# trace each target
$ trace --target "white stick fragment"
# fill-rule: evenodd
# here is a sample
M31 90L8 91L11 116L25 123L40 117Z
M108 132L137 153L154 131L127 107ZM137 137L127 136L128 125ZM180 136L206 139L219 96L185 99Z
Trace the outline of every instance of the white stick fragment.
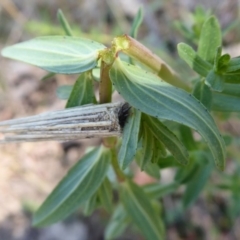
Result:
M121 135L121 127L119 124L119 112L124 103L122 102L116 102L118 103L113 103L97 105L87 105L40 114L39 115L0 122L0 133L2 133L4 137L0 140L0 144L12 142L23 142L46 141L54 141L52 140L63 141L74 140L88 138L97 138L119 136Z

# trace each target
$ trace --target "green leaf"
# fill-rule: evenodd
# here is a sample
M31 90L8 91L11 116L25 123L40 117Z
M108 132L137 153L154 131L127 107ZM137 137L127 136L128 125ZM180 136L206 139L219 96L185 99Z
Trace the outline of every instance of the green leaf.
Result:
M177 47L179 56L195 71L200 75L204 77L206 77L209 71L211 70L213 66L208 62L204 60L194 51L192 47L188 46L188 45L183 43L179 43Z
M143 187L144 192L152 199L158 199L170 194L174 192L176 192L177 188L180 186L179 183L175 182L171 182L173 183L163 185L159 183L153 183L145 185Z
M86 73L82 73L77 80L74 85L71 93L66 105L66 108L74 107L96 102L94 92L93 86L93 82L92 77L90 72L84 72Z
M228 112L240 112L240 97L234 96L228 94L213 92L213 98L212 109L213 111Z
M198 53L200 57L208 62L213 63L214 61L216 51L219 46L221 46L222 42L221 38L221 31L220 26L216 17L212 16L211 15L204 23L202 27L198 48Z
M198 197L206 184L209 178L213 168L213 166L205 154L199 154L195 157L198 158L198 162L199 162L197 170L193 176L192 176L190 181L188 182L185 193L184 193L182 202L184 209L188 208Z
M186 165L188 162L188 158L189 158L187 150L185 147L171 131L162 123L157 119L143 114L144 118L152 132L158 140L164 144L166 148L170 151L176 160L181 164Z
M65 177L61 181L53 191L44 202L34 215L33 224L35 226L46 226L61 220L68 216L77 209L80 205L88 200L97 190L105 178L110 162L110 152L102 147L98 147L86 154L85 154L83 158L73 166Z
M132 162L137 150L138 141L138 137L140 126L141 116L141 112L137 110L132 108L131 111L130 115L128 118L127 122L126 122L123 130L122 143L118 155L118 161L121 169L123 170Z
M209 86L211 89L215 91L222 92L224 88L224 80L223 76L220 75L216 73L212 70L213 71L210 71L206 78L205 84Z
M143 234L147 240L158 240L165 239L164 235L164 230L163 223L161 219L159 214L155 211L153 206L150 200L142 188L130 181L126 182L128 183L123 183L120 195L123 205L125 209L129 216Z
M212 100L212 92L209 87L209 86L205 84L205 81L198 81L195 85L193 91L193 96L201 102L209 111L211 110Z
M41 81L45 81L50 79L54 77L55 75L55 73L50 73L52 72L48 73L43 77L42 76Z
M189 127L182 125L179 126L180 139L184 145L189 150L193 150L197 148L195 141L195 139L193 137L192 131Z
M216 67L216 72L219 73L225 73L227 69L229 62L231 58L229 54L225 54L221 56L218 60L215 69Z
M212 117L204 106L199 102L190 94L165 82L161 81L158 76L132 65L122 62L117 58L110 71L110 77L116 89L130 105L143 112L157 118L174 121L185 125L197 130L207 143L212 153L214 159L218 168L222 170L224 169L225 161L225 144Z
M103 206L106 210L107 211L111 213L113 208L113 200L112 187L110 182L107 177L106 177L99 189L98 192L98 196Z
M179 164L172 155L166 157L162 158L164 157L159 157L158 161L157 163L160 169L168 168L173 167L181 167L183 166ZM185 165L184 168L186 167Z
M184 184L190 181L194 176L198 169L198 165L195 163L193 159L192 158L190 162L187 167L182 167L178 168L178 169L174 178L174 181L178 182L180 184Z
M137 36L138 30L143 20L143 9L144 8L140 7L137 13L134 18L133 23L131 27L130 34L131 37L136 38L137 38Z
M66 100L69 98L73 88L73 85L61 85L63 86L59 86L56 91L57 96L59 99Z
M129 225L129 218L125 210L122 205L118 205L115 209L115 210L105 230L104 237L104 239L108 240L112 240L120 236L125 230Z
M232 84L226 83L224 84L224 88L222 92L223 93L229 95L235 96L238 97L240 96L240 84Z
M151 133L146 125L147 124L143 124L143 133L140 144L139 143L140 147L138 151L139 152L138 156L140 156L136 159L140 160L138 162L140 167L142 171L145 169L145 166L152 162L151 161L151 160L153 156L153 148L154 144L153 140L154 140L152 133Z
M83 212L85 216L89 216L92 215L93 211L100 205L98 201L97 200L97 196L98 196L96 192L94 195L90 197L91 198L87 200L83 205Z
M64 15L61 9L59 9L57 13L57 15L58 19L61 24L61 25L64 30L66 35L71 36L73 35L72 32L71 28Z
M167 155L167 151L163 143L159 141L155 136L153 142L154 142L154 146L153 155L151 162L154 163L158 163L159 158L162 157L160 158L165 158Z
M153 151L151 144L153 143L146 144L148 143L147 140L144 144L143 141L143 139L141 139L138 145L138 150L136 154L135 159L138 165L141 169L142 171L144 170L148 175L158 179L160 178L160 171L159 167L156 163L152 163L151 160L152 155L154 150ZM146 154L149 153L149 155ZM147 139L146 137L145 140ZM148 151L149 150L151 151Z
M106 47L99 43L87 39L75 37L63 36L49 36L45 37L40 37L5 48L1 51L3 56L17 60L37 66L51 72L56 73L70 74L81 73L89 70L93 68L97 65L98 55L98 51L103 49Z
M239 70L240 70L240 57L235 57L237 58L232 58L229 62L227 67L226 72L233 72Z

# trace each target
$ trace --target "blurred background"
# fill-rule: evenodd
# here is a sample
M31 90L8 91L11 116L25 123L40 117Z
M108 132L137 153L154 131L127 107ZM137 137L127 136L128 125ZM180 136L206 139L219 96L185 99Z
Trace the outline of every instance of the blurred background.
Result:
M89 1L85 0L37 0L33 1L27 0L0 0L0 49L7 46L39 36L54 35L63 35L64 33L57 19L57 12L60 8L68 20L75 36L85 37L109 45L114 36L129 33L133 19L141 5L144 11L144 18L138 34L138 40L143 43L162 58L188 80L195 75L178 57L176 47L179 42L189 42L189 37L181 26L191 27L194 21L194 13L200 7L204 13L210 11L218 17L223 31L223 44L226 50L232 57L240 55L240 36L239 19L240 3L236 0L221 1L217 0L131 0L105 0L101 1L93 0ZM103 232L109 218L108 214L102 210L96 211L92 216L84 217L80 211L70 217L65 221L43 229L31 228L31 215L73 164L82 156L87 146L100 144L100 140L96 140L62 143L53 142L12 144L0 146L0 240L103 240ZM66 101L57 98L56 90L60 86L74 83L76 76L58 75L44 81L45 71L23 63L6 59L0 56L0 121L64 108ZM221 195L208 196L204 194L182 218L172 222L167 228L167 239L171 240L180 239L227 239L240 239L240 225L239 218L233 225L226 215L228 198ZM119 240L142 239L136 228L129 228ZM227 125L232 133L240 135L240 125L235 122ZM147 176L141 175L138 181L143 183L148 181Z

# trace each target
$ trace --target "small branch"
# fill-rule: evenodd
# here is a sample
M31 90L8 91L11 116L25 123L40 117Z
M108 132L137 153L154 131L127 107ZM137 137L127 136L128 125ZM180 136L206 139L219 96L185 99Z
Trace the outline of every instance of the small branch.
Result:
M112 155L112 165L116 175L119 182L121 182L125 181L126 177L124 173L123 173L119 167L119 163L118 165L116 150L113 148L111 149Z

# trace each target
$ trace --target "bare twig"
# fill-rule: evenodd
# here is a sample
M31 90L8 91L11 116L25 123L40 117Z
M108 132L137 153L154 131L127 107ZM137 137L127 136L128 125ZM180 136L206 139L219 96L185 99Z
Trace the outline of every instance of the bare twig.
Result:
M117 103L112 103L96 105L88 105L50 112L28 117L0 122L0 132L5 136L0 142L0 144L12 142L46 141L53 140L61 141L74 140L88 138L121 136L121 127L119 124L118 114L124 103L122 101Z

